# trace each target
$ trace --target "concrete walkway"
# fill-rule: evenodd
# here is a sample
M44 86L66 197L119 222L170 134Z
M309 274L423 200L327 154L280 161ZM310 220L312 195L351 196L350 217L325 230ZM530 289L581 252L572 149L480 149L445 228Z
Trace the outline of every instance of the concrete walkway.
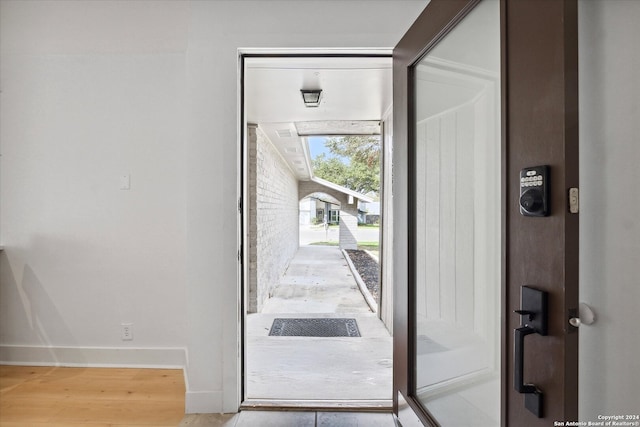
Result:
M372 313L362 295L342 253L337 247L327 246L301 246L278 285L274 290L271 297L264 306L262 313Z
M324 401L337 401L368 402L372 406L390 406L392 394L392 338L381 321L369 309L341 252L337 247L319 246L302 246L295 257L272 296L265 305L263 312L247 316L246 370L247 374L246 393L247 399L259 401L266 400L303 401L313 402ZM349 337L322 338L318 337L276 337L268 336L273 320L278 317L346 317L355 318L362 336L357 338Z

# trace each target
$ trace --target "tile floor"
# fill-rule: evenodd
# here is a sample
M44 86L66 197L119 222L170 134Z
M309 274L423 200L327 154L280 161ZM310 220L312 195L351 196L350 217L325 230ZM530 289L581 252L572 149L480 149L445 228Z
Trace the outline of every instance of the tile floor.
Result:
M265 411L244 411L237 414L196 414L186 415L179 427L397 427L393 414L385 413L347 412L287 412Z

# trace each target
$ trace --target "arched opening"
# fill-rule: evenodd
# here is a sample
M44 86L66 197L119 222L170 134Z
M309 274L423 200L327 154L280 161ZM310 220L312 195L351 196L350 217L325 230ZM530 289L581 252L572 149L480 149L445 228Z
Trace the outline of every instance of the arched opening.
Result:
M299 203L299 245L339 245L339 236L338 229L340 221L340 216L341 204L339 200L329 194L320 192L314 192L302 198Z

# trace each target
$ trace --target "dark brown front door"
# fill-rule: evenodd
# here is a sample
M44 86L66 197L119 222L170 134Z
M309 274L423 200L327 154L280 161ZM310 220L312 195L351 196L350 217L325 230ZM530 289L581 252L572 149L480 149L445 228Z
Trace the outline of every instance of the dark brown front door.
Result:
M578 305L578 214L569 212L569 189L578 187L577 1L491 0L432 0L394 50L394 288L394 406L403 425L464 425L549 426L555 421L577 420L578 331L568 323Z

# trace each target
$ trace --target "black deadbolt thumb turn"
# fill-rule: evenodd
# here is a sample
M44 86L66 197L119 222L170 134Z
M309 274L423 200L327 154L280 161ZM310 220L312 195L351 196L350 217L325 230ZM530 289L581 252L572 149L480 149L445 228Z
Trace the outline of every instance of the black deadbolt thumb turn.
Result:
M541 210L543 206L543 197L542 192L536 189L529 189L522 194L520 198L520 204L525 211L532 213L537 212Z

